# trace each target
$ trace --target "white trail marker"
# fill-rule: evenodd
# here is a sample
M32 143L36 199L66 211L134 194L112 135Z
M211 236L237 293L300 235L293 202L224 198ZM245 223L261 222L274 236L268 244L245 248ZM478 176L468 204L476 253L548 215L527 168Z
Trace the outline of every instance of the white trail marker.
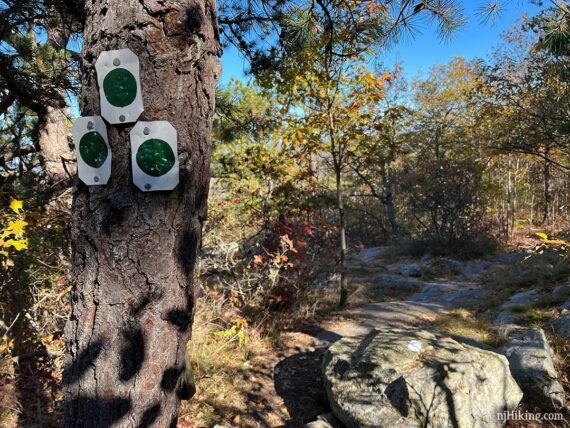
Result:
M151 122L138 122L133 128L130 134L133 178L133 183L143 191L162 191L174 189L179 182L179 164L177 148L177 133L174 127L167 121L153 121Z
M111 172L112 155L108 140L106 125L100 116L93 116L89 117L79 117L75 122L72 129L72 133L78 156L77 155L78 176L86 185L102 185L108 182Z
M139 59L130 49L120 49L122 50L105 51L101 53L95 64L100 94L101 114L110 124L123 124L135 122L144 110L139 73Z

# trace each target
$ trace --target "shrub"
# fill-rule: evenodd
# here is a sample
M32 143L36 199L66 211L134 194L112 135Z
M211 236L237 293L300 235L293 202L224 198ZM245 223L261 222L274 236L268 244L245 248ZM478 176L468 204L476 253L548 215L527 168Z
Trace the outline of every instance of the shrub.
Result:
M470 160L441 160L416 163L413 168L406 170L401 179L401 187L404 191L404 197L412 215L414 236L420 239L415 245L417 253L432 253L439 252L443 256L462 249L475 254L488 252L491 240L490 223L486 216L489 192L483 178L483 164Z
M522 288L535 287L545 287L550 285L570 274L570 266L568 254L564 251L559 251L553 248L543 250L538 253L531 254L520 262L498 268L485 275L484 279L486 284L508 290L514 290Z
M446 257L450 256L458 260L466 260L483 256L494 253L497 248L497 242L492 238L483 236L479 238L474 237L462 239L449 240L438 238L428 238L405 241L401 246L401 252L411 255L413 257L420 257L427 254L440 257Z

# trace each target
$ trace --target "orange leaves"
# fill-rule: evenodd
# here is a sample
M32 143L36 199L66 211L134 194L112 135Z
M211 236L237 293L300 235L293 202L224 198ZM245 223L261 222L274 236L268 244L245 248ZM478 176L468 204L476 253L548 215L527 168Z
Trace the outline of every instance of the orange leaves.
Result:
M243 302L238 293L233 287L230 291L228 300L229 300L231 304L237 308L239 308L243 306Z
M273 258L273 262L277 264L283 264L288 262L289 258L284 254L278 254Z
M255 267L259 267L264 263L264 259L262 255L255 255L253 259L253 264Z
M281 236L281 242L287 245L289 250L295 253L297 253L298 252L295 247L293 242L290 237L286 234Z

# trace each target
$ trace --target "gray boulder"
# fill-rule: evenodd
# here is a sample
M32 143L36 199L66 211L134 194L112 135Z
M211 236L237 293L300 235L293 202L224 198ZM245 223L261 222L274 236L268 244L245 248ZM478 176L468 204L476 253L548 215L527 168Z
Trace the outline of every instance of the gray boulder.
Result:
M565 401L564 391L560 383L553 363L554 353L549 345L542 329L533 329L519 335L508 341L499 351L506 356L509 362L511 373L525 394L526 398L544 408L550 408L564 405Z
M501 309L506 310L510 310L516 308L524 308L532 305L538 299L539 295L539 291L534 289L524 291L514 294L501 306Z
M388 289L395 289L407 291L414 291L420 289L425 283L420 280L413 278L390 274L381 274L374 279L374 283L375 285L384 287Z
M556 333L561 336L569 340L570 340L570 314L567 310L563 310L563 314L557 319L553 322L553 326Z
M463 271L465 267L464 263L461 262L456 260L444 257L444 258L439 259L439 262L444 264L451 272L455 274L459 274Z
M399 271L400 274L407 277L418 277L422 276L422 271L421 267L417 264L411 263L413 264L405 264L400 266Z
M512 253L500 253L496 255L496 259L500 262L506 264L512 264L517 263L522 261L529 256L529 254L522 252L516 252Z
M570 296L570 283L565 283L567 284L561 284L557 286L553 289L551 294L553 298L558 299L562 299L569 298Z
M496 318L494 319L493 324L497 326L515 324L515 320L513 314L507 311L503 311L498 314Z
M506 358L502 355L458 341L450 336L425 330L392 329L388 330L375 330L364 337L341 339L329 348L323 362L323 371L327 394L334 414L349 428L364 427L435 427L484 428L501 426L497 416L502 411L515 409L522 397L522 392L510 374Z
M309 423L305 424L305 428L338 428L342 426L338 420L332 413L323 414L318 416L316 420Z
M475 281L481 278L482 273L494 267L496 265L488 261L484 261L479 260L473 261L468 263L463 270L462 275L467 279L471 281Z

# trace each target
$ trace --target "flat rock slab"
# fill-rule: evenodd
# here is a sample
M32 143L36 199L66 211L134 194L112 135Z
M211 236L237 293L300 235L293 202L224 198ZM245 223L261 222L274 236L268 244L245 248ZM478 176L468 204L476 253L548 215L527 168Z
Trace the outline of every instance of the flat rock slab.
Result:
M382 274L377 276L374 280L374 286L381 287L388 289L394 289L408 291L413 291L421 289L425 284L425 282L415 278L403 276L395 274Z
M376 259L384 255L393 249L393 247L387 246L381 247L374 247L363 249L358 253L353 256L353 258L362 262L367 263L371 262Z
M413 263L409 263L411 264L405 264L400 266L399 269L399 273L404 276L411 277L418 277L422 276L422 269L420 265Z
M374 329L393 328L408 328L425 324L432 320L438 315L444 312L445 308L441 305L418 302L404 301L398 302L381 302L354 307L344 312L344 314L347 318L341 320L329 321L322 324L323 330L316 335L316 339L332 343L344 337L364 336Z
M385 302L370 304L359 308L357 312L353 312L354 316L357 316L365 320L361 325L369 330L393 327L399 327L399 328L416 326L431 320L445 309L440 305L427 303L404 301L398 302Z
M488 261L476 260L475 261L471 261L467 263L462 272L462 275L467 279L471 281L475 281L479 280L481 276L484 272L493 268L497 265L496 264Z
M539 291L534 289L516 293L509 298L501 307L502 310L509 310L515 308L524 308L534 303L538 299L539 295Z
M422 290L411 297L411 300L415 302L432 303L444 306L448 308L464 307L469 308L475 308L485 305L485 298L489 292L473 284L451 283L431 283L424 286Z
M324 356L323 371L327 394L334 414L349 428L388 427L392 428L425 427L489 428L503 425L496 416L506 410L515 410L522 397L522 392L510 374L508 361L503 355L458 341L450 336L425 330L384 329L371 331L367 336L342 339L330 347Z

